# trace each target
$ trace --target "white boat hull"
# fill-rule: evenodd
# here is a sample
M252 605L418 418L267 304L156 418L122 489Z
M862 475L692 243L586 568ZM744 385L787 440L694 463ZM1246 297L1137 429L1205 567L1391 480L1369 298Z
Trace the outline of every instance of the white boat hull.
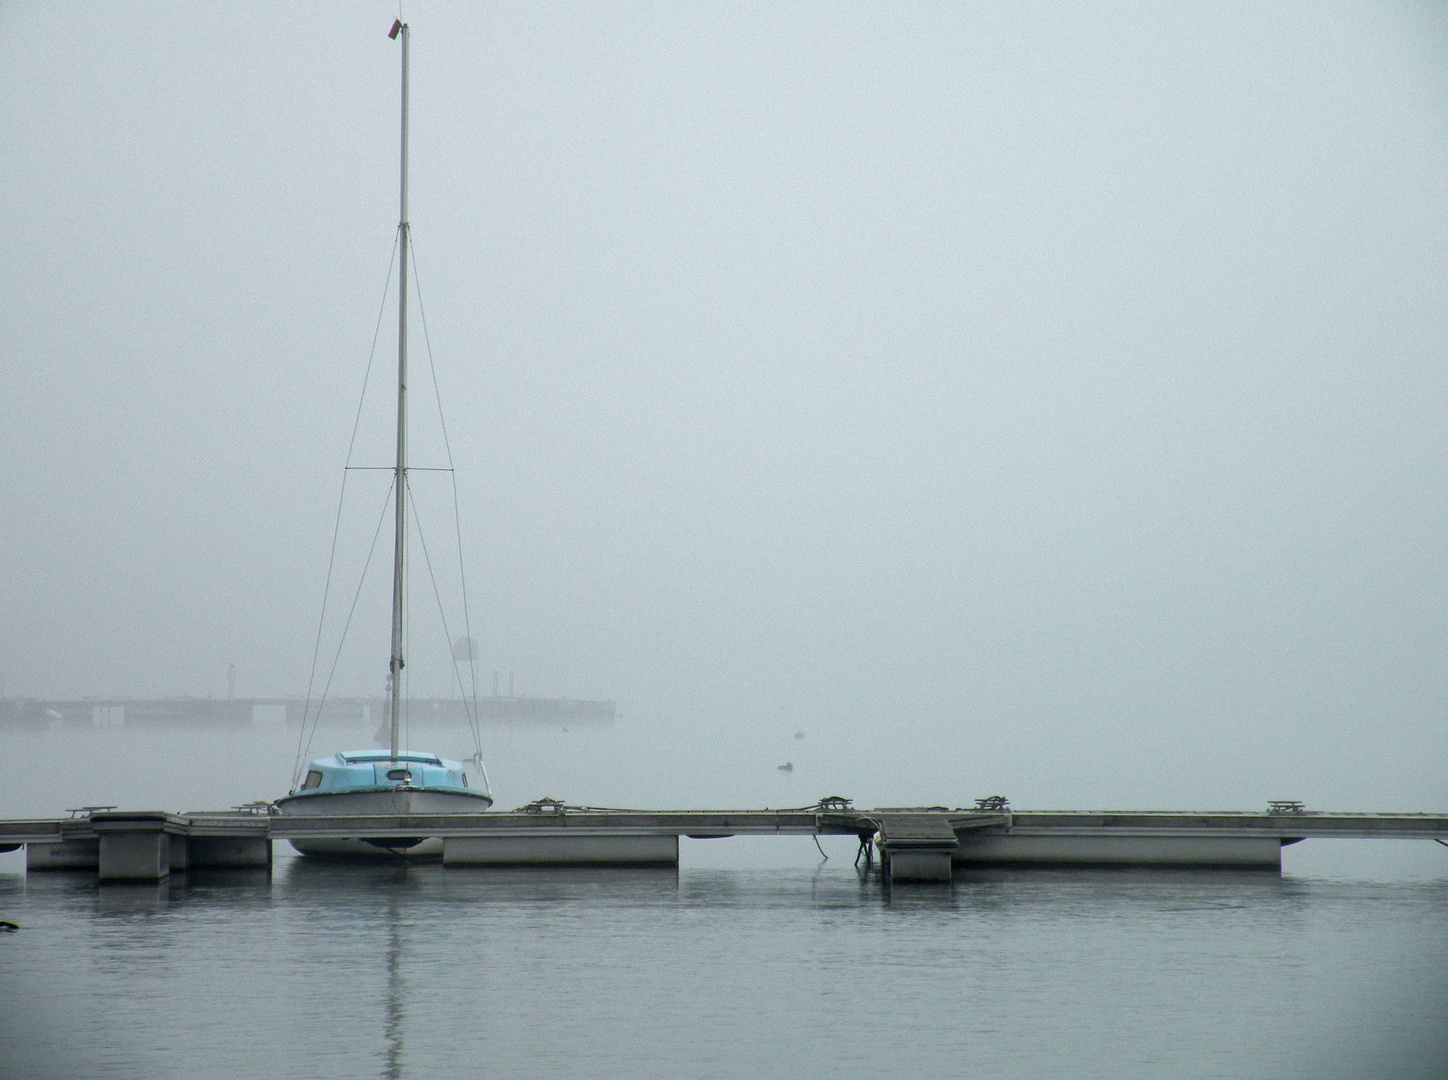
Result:
M491 797L478 793L402 787L393 789L329 792L305 795L292 795L276 800L275 805L281 814L303 816L347 816L482 813L492 805ZM442 857L442 838L408 836L394 839L419 841L411 844L388 844L347 837L320 837L291 839L292 848L305 855L336 859L391 859L400 855L410 858Z

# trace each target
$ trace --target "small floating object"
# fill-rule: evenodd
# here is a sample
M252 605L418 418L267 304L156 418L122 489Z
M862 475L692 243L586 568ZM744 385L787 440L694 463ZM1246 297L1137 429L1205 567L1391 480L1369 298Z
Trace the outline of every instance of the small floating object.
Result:
M19 927L18 925L8 921L0 920L0 932L7 933L18 931Z
M799 740L806 738L804 730L798 730L794 734L794 739Z
M792 772L794 768L792 762L788 761L785 763L777 767L777 771L788 772Z

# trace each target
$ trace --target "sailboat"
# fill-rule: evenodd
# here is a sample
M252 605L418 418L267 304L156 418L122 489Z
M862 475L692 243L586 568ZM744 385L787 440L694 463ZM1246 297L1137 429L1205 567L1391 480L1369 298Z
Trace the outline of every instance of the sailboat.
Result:
M401 40L402 98L399 245L400 250L396 456L394 471L394 546L389 683L389 748L342 752L310 762L300 785L273 803L279 813L301 815L383 815L469 813L487 810L493 802L479 756L472 760L482 786L476 786L466 763L401 748L404 591L407 484L407 258L409 250L408 186L408 108L409 26L398 19L388 37ZM329 856L380 854L379 848L406 854L425 853L426 838L410 837L384 842L342 838L292 840L293 846L305 854Z

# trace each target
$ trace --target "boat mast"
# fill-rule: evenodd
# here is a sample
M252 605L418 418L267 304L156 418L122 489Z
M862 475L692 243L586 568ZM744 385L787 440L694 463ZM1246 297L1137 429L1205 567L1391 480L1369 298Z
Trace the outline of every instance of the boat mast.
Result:
M400 254L398 337L398 387L396 460L394 482L395 516L394 561L390 672L390 755L394 763L398 760L401 711L401 673L404 666L403 651L404 572L405 564L405 513L407 474L406 450L407 320L407 258L409 246L408 199L408 114L409 27L398 18L388 36L395 40L401 34L402 54L400 208L398 231Z

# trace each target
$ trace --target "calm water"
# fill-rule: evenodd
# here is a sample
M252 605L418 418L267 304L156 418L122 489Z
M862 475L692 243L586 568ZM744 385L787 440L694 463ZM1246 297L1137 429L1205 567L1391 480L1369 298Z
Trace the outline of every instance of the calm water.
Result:
M1440 1077L1448 1075L1448 880L1381 882L1194 872L997 872L889 892L839 855L820 866L665 871L497 871L473 868L327 866L279 856L273 874L195 874L160 886L98 886L90 875L0 873L0 913L24 928L0 938L0 1069L6 1077L488 1076L493 1078L624 1077Z
M825 838L826 864L806 837L685 841L680 872L567 872L314 865L279 854L272 876L193 874L157 887L99 886L91 875L25 875L22 853L0 854L0 916L24 927L0 938L0 1078L325 1076L542 1078L1055 1077L1391 1078L1448 1076L1448 849L1426 842L1306 842L1286 849L1283 874L1036 872L988 875L890 893L852 871L853 838ZM502 807L547 794L613 806L803 805L830 791L876 806L911 798L960 804L976 794L967 779L884 771L866 754L815 764L786 732L796 771L778 773L774 757L633 725L584 730L490 730L489 753ZM91 802L176 810L219 808L284 792L295 752L295 730L61 730L8 730L0 763L0 817L42 816ZM319 752L367 742L367 732L325 732ZM443 752L469 752L457 731L428 734ZM1064 789L1058 805L1091 806L1092 791ZM1179 805L1217 805L1188 791Z

